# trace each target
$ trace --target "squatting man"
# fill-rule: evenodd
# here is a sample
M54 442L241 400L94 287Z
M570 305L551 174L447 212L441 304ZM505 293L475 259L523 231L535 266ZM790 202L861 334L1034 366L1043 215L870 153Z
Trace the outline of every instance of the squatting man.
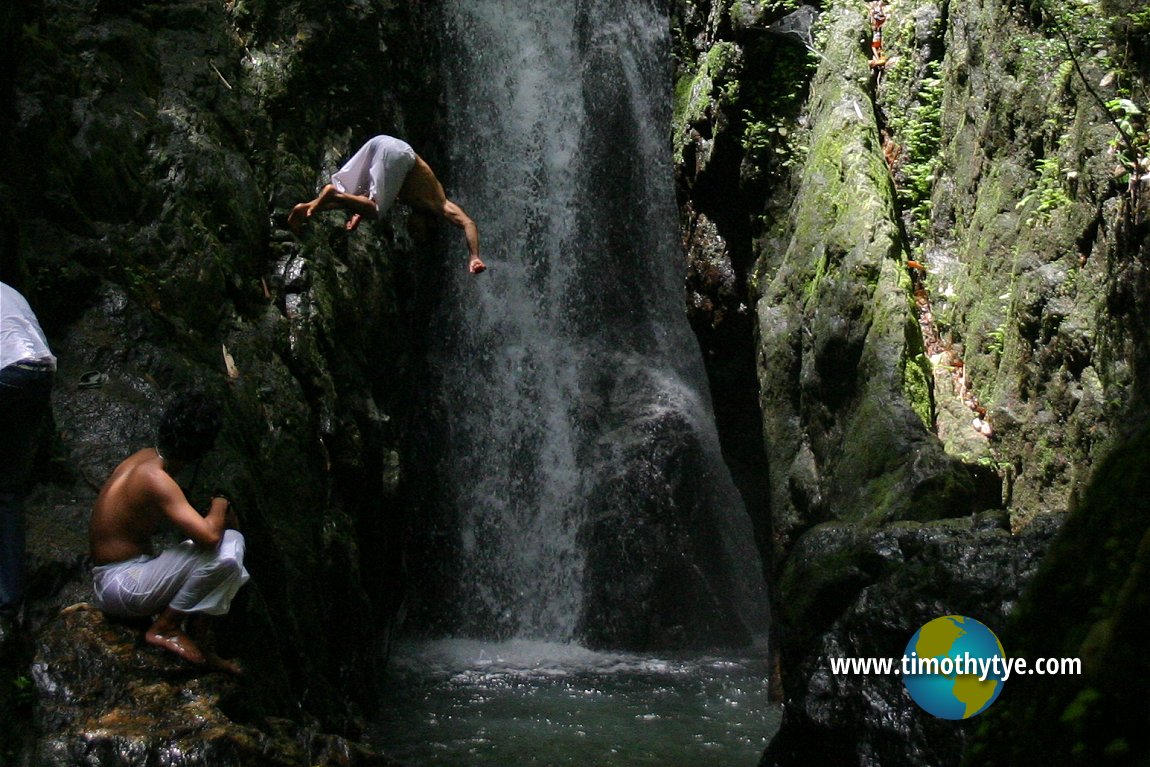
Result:
M226 614L237 591L250 578L243 564L245 545L231 501L220 495L213 497L206 517L191 506L173 476L212 449L222 421L220 404L195 390L176 399L163 415L155 445L135 452L115 469L99 493L91 516L89 536L96 607L111 615L125 617L155 617L144 636L147 642L177 655L191 663L238 674L242 670L235 662L222 659L201 645L207 634L208 617ZM189 537L183 542L156 555L150 540L165 519Z

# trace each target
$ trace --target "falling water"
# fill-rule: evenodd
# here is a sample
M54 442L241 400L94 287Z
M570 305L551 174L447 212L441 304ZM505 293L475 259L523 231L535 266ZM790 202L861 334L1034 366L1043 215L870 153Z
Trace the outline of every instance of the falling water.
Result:
M425 522L428 547L445 573L442 598L454 608L445 628L455 634L571 641L587 617L587 585L614 573L588 573L588 519L608 501L612 508L641 509L670 482L662 479L661 453L701 455L689 468L692 502L715 518L699 528L723 559L724 594L751 633L763 630L765 598L750 525L720 455L700 354L683 311L682 265L667 134L670 118L669 22L653 0L444 0L442 21L450 168L449 194L478 222L488 273L475 277L465 274L460 244L452 240L450 284L430 331L426 418L437 435L435 505ZM663 448L668 433L690 446Z

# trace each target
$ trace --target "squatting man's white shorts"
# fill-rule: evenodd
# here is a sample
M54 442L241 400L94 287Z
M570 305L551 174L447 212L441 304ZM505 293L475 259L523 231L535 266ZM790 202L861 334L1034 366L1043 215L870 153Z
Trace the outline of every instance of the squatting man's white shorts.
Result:
M243 565L245 542L242 534L234 530L226 530L218 547L214 551L201 548L188 540L155 556L145 556L93 568L93 579L96 606L108 614L127 617L150 616L162 612L167 606L181 612L220 615L228 612L233 597L250 577Z

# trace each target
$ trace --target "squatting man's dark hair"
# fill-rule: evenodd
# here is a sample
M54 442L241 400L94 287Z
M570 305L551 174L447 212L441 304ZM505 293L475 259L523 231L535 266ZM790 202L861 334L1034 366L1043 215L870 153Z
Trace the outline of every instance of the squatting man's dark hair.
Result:
M212 448L222 424L222 408L216 399L199 390L192 390L177 397L167 408L159 425L156 446L161 455L168 459L190 462L197 460Z

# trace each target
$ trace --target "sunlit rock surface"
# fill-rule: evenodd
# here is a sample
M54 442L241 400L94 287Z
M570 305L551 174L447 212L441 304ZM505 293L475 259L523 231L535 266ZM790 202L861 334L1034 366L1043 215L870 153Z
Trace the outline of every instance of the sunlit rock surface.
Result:
M199 670L142 640L142 627L112 621L83 603L67 607L41 634L31 672L39 702L39 727L45 732L31 760L36 765L164 764L179 767L346 765L354 767L386 767L395 763L341 737L325 735L285 719L264 718L257 723L237 724L225 711L243 712L245 680Z
M1056 608L1054 583L1072 591L1082 572L1065 553L1049 564L1040 580L1045 596L1025 596L1040 560L1069 510L1085 527L1114 513L1079 501L1104 491L1091 483L1105 456L1138 454L1127 443L1146 421L1146 182L1133 182L1114 120L1124 88L1142 89L1148 72L1145 20L1130 1L1029 8L988 0L971 3L891 3L883 37L887 66L877 73L868 66L871 29L863 4L826 4L808 37L783 18L786 10L739 2L681 3L675 135L684 241L694 259L688 311L722 307L728 288L712 264L730 263L751 297L769 500L769 554L784 723L765 764L959 764L969 733L927 722L895 680L830 677L825 666L827 655L895 656L931 613L967 612L990 621L1003 639L1077 652L1097 647L1113 658L1124 652L1103 605L1092 603L1091 642L1081 645L1082 622L1042 641L1035 616ZM1031 745L1006 723L1025 717L1042 758L1058 753L1037 722L1072 721L1077 729L1057 743L1121 760L1145 752L1138 729L1105 719L1122 695L1093 689L1101 675L1064 683L1046 704L1013 710L1003 697L1000 732L969 754L973 765L1009 741L1017 745L1002 762L1024 758ZM1087 572L1104 569L1110 548L1072 547ZM1128 552L1109 586L1139 577L1138 559ZM1026 631L1014 634L1014 606L1034 601ZM702 343L712 343L715 312L695 324ZM792 67L805 45L815 49L805 73ZM1134 611L1123 599L1125 630ZM753 267L735 256L753 250Z

